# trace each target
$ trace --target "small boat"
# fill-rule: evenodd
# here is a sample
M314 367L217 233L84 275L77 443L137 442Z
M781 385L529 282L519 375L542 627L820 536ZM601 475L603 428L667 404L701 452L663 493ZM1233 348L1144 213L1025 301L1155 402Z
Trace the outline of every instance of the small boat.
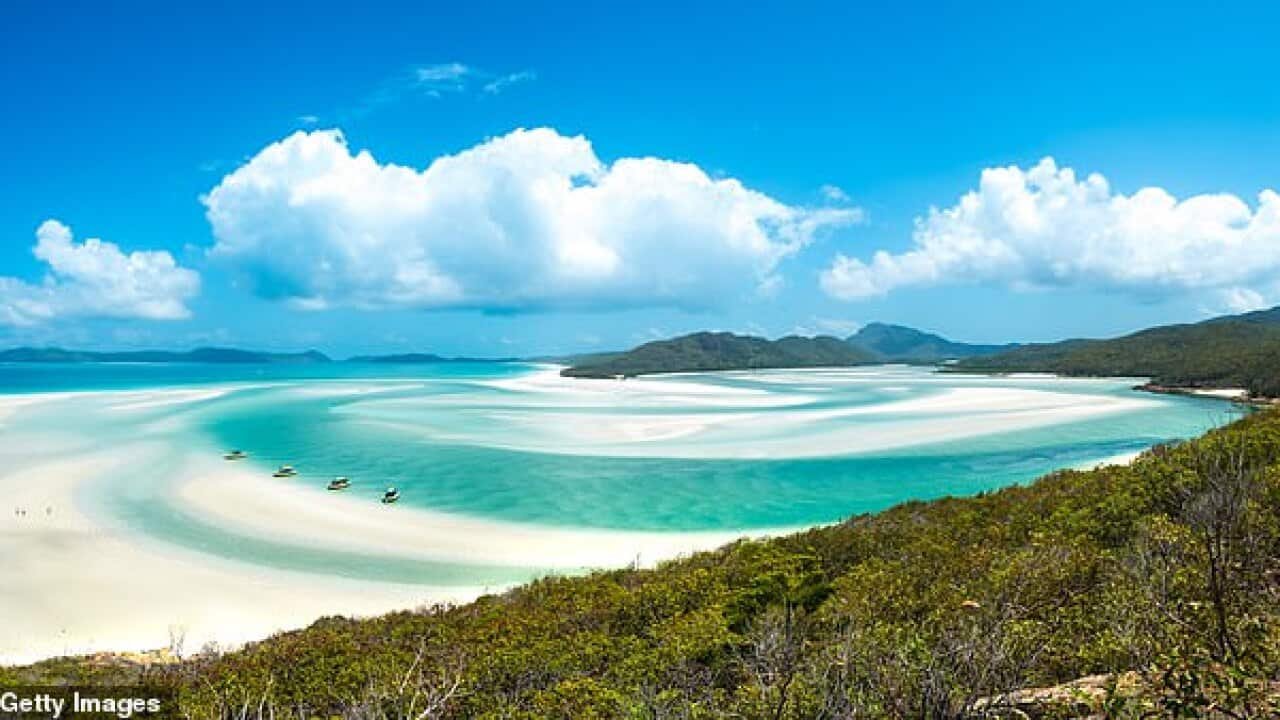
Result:
M331 491L336 491L346 489L351 485L350 479L344 476L340 476L329 482L326 488Z
M291 465L282 465L273 475L273 477L280 478L285 478L297 476L297 470Z
M384 493L381 502L385 504L389 504L394 503L400 499L400 493L395 487L389 487Z
M244 459L248 456L246 452L238 449L234 449L224 454L224 459L231 461Z

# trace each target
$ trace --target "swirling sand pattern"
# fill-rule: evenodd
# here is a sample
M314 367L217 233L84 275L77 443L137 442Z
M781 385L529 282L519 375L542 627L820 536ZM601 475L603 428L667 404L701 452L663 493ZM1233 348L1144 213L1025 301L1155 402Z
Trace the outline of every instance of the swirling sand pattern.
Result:
M164 645L170 626L183 629L190 642L241 642L333 612L372 613L434 601L465 599L549 572L651 562L751 534L765 534L832 520L912 498L975 492L1028 479L1053 468L1083 465L1196 433L1228 418L1231 405L1217 401L1143 395L1130 390L1131 381L961 377L908 368L731 373L608 381L565 381L551 368L479 366L467 371L420 368L378 379L362 369L345 378L205 377L194 384L98 392L86 390L0 396L0 491L7 504L0 527L0 574L21 580L0 596L0 659L14 660L102 648L139 649ZM376 501L387 484L401 488L405 500L390 508ZM322 489L332 475L350 475L354 485L339 494ZM272 479L269 470L282 462L299 466L298 478ZM245 461L224 462L220 452L233 446L251 453Z

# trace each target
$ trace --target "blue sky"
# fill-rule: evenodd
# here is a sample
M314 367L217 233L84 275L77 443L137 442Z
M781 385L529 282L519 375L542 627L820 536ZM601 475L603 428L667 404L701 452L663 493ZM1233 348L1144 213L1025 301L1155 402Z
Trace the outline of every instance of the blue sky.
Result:
M212 344L354 352L423 350L454 354L517 355L611 348L706 327L770 335L844 331L875 319L914 325L971 341L1040 340L1112 333L1280 302L1273 278L1280 267L1280 207L1258 194L1275 187L1280 148L1280 95L1275 90L1277 9L1263 2L1206 9L1194 4L927 4L858 7L848 4L654 3L625 8L596 3L426 5L234 4L216 9L179 4L16 4L0 9L0 130L7 141L0 199L0 342L102 347L182 347ZM450 169L422 170L448 155Z

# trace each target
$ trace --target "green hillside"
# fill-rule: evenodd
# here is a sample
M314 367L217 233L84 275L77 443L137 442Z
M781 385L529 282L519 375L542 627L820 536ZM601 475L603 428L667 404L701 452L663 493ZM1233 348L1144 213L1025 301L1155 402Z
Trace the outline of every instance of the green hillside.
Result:
M880 323L869 323L861 328L858 332L846 339L849 344L869 352L887 362L928 363L993 354L1014 348L1017 344L993 345L971 344L951 341L938 335L899 325Z
M185 717L366 718L950 718L1077 717L1276 717L1280 704L1280 413L1267 410L1192 442L1154 449L1130 466L1054 473L1026 486L966 498L907 503L884 512L776 539L735 544L647 570L621 570L544 580L460 607L407 611L367 620L332 618L224 655L211 650L173 666L141 670L96 659L50 661L30 668L0 670L0 682L134 681L179 692ZM1050 687L1088 676L1078 689L1020 693L1021 688Z
M1051 372L1068 375L1113 376L1146 376L1159 385L1179 387L1244 387L1257 396L1280 397L1280 308L1241 315L1217 318L1199 323L1157 327L1110 340L1070 340L1057 343L1028 345L991 356L967 359L955 365L955 369L990 372Z
M763 338L726 333L701 332L668 340L650 342L623 353L604 356L562 370L564 376L602 378L676 372L841 366L849 366L876 362L876 357L869 352L851 346L838 338L822 336L814 338L791 336L772 341Z

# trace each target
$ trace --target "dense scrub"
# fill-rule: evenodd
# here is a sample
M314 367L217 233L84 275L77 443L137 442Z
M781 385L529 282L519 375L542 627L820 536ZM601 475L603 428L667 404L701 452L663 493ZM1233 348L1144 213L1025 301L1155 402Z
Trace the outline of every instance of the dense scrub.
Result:
M1107 691L1090 709L1117 717L1268 717L1280 712L1275 695L1280 682L1280 412L1265 411L1192 442L1157 448L1131 466L1055 473L1032 484L970 498L911 503L828 527L767 541L740 543L647 570L619 570L572 578L550 578L456 608L435 608L359 621L330 618L228 654L209 653L143 677L146 683L179 686L190 717L719 718L1009 717L1007 694L1025 687L1055 685L1084 675L1105 674ZM77 669L64 661L46 672L74 681ZM1084 712L1083 701L1071 701L1049 714Z
M1273 310L1221 318L1195 324L1158 327L1111 340L1073 340L1049 344L1027 345L995 355L963 360L954 367L962 370L1009 372L1019 371L1052 372L1069 375L1112 376L1147 376L1160 385L1192 387L1244 387L1257 397L1280 397L1280 310Z

